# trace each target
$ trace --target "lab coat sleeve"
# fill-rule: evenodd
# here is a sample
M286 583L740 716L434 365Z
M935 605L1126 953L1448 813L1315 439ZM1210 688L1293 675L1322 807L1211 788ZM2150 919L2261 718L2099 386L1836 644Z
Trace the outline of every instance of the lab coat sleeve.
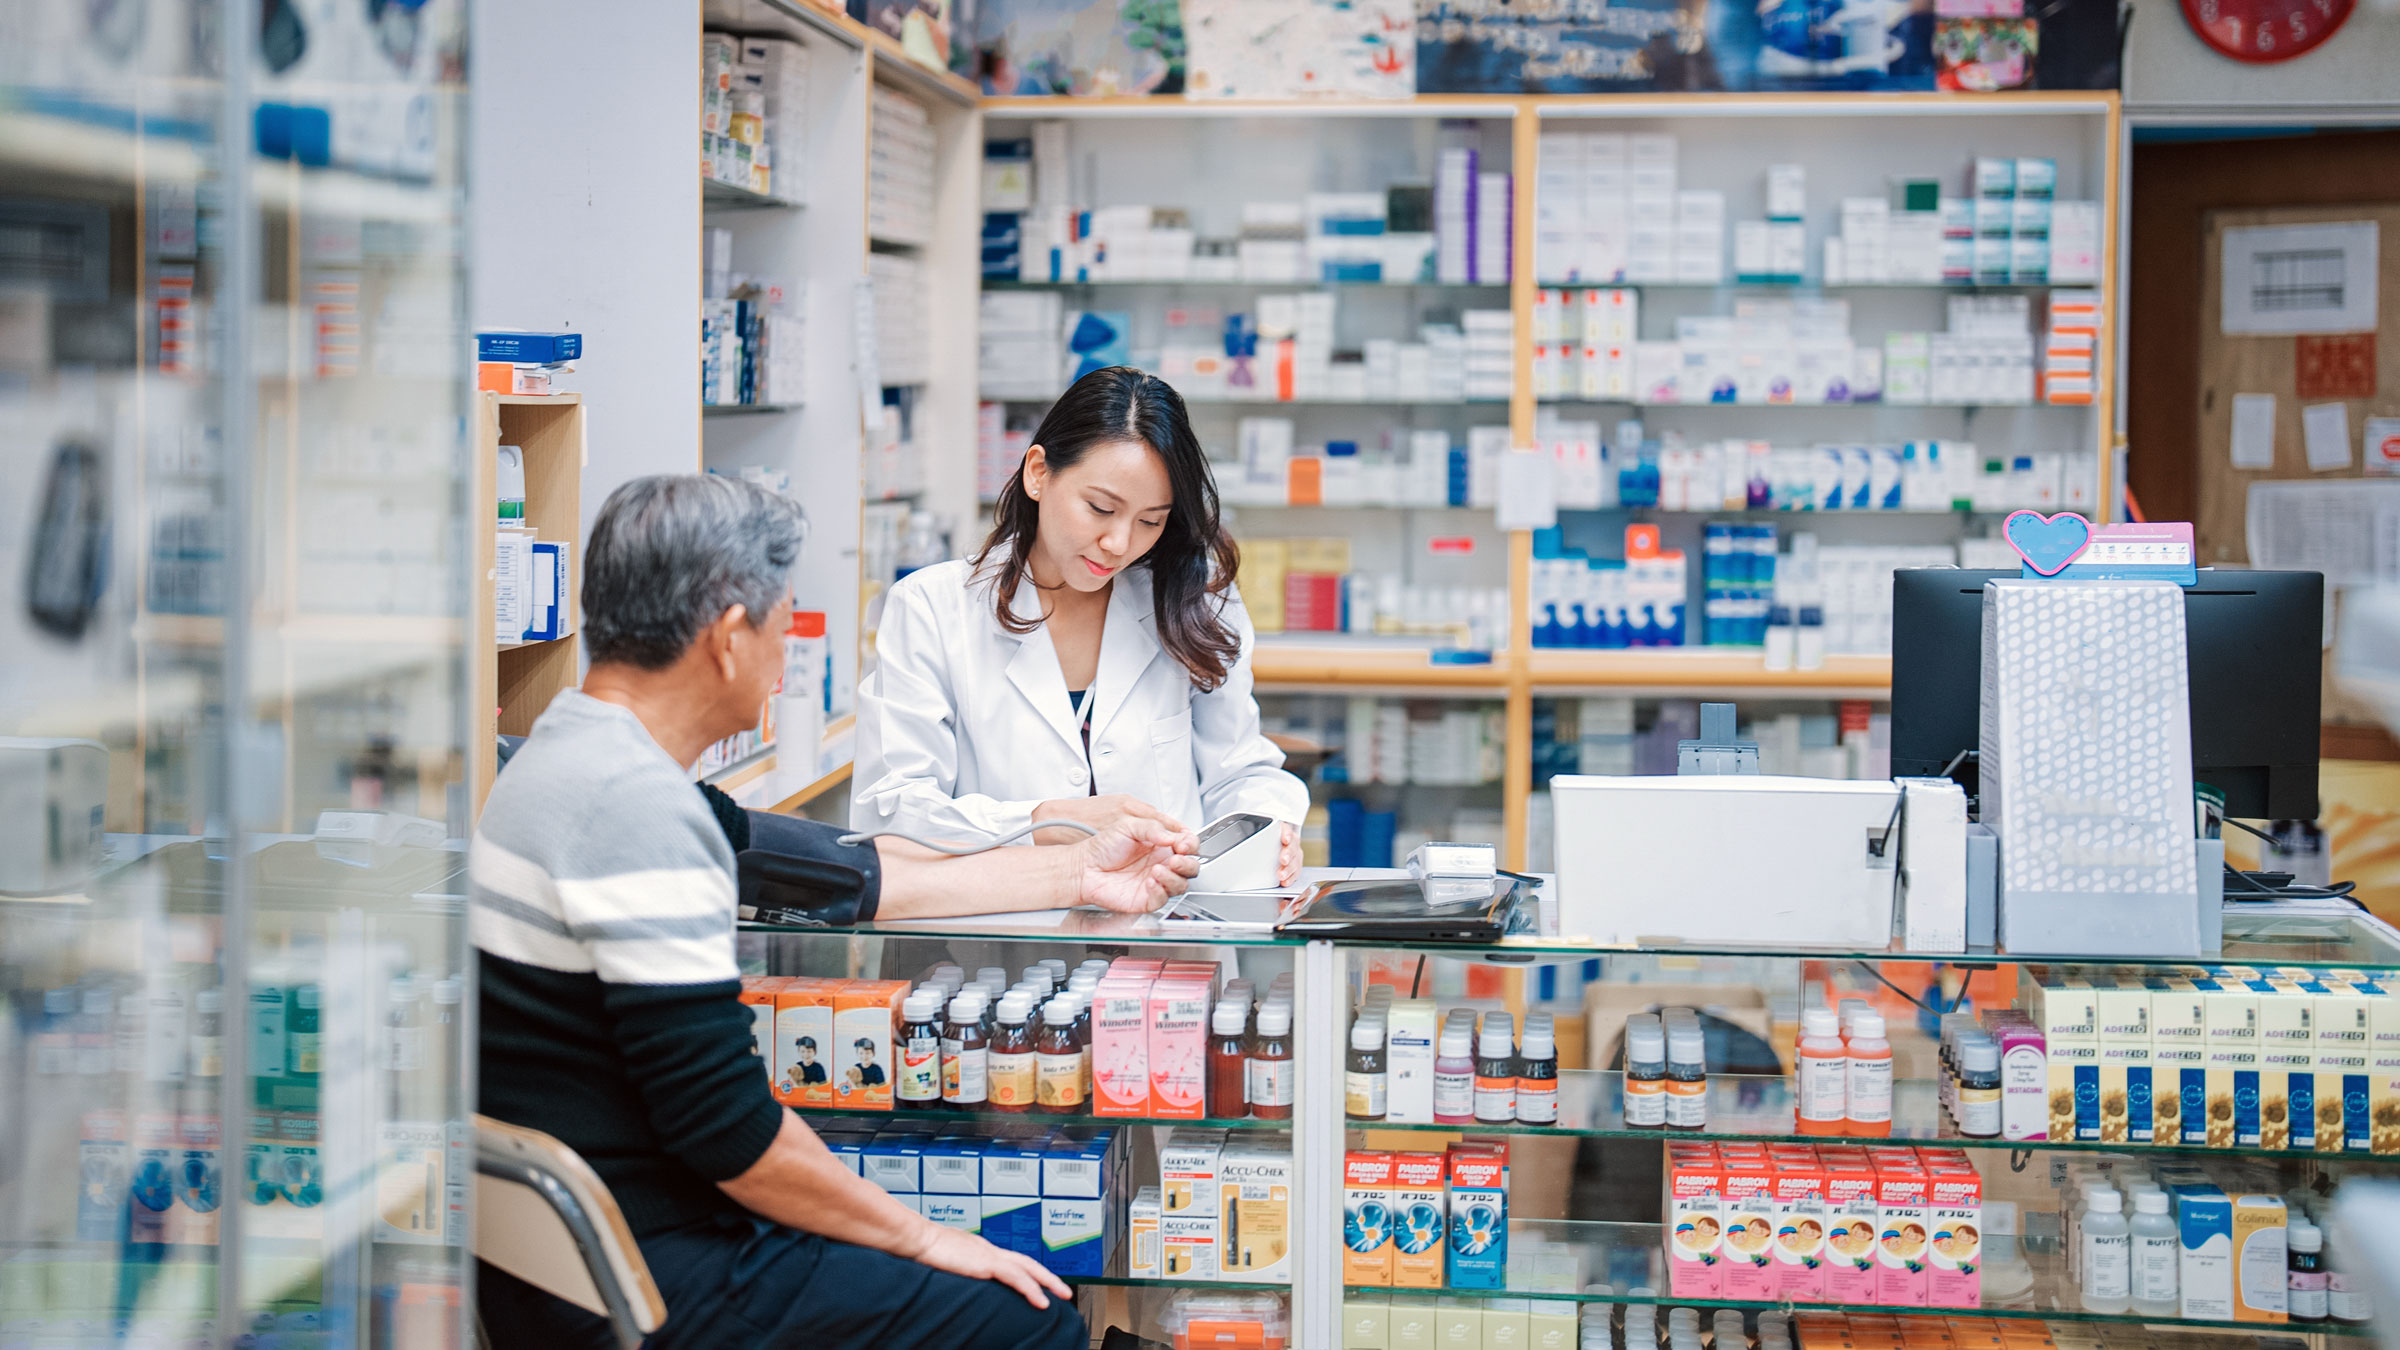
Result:
M1235 811L1260 814L1297 825L1303 822L1309 806L1309 792L1300 779L1283 769L1284 754L1262 733L1251 664L1256 637L1238 594L1228 588L1224 618L1239 638L1240 652L1222 684L1212 692L1195 692L1192 699L1193 751L1203 805L1204 822Z
M954 685L952 643L963 635L944 633L933 595L904 583L889 593L876 640L878 663L860 692L853 777L853 828L860 830L897 829L931 839L973 844L1028 826L1037 801L1004 801L984 794L953 795L959 774L958 699Z

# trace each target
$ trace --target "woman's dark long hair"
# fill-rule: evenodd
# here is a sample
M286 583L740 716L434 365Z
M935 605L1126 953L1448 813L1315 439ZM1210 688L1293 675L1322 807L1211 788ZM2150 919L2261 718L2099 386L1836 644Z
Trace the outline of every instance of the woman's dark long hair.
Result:
M1239 550L1220 524L1218 495L1205 454L1191 428L1182 398L1168 383L1133 367L1097 369L1076 381L1050 409L1033 436L1053 473L1069 469L1095 447L1131 440L1147 446L1165 465L1174 500L1158 542L1134 565L1150 569L1158 636L1165 650L1186 669L1196 687L1210 691L1222 684L1240 649L1237 636L1224 620L1222 594L1234 584ZM994 528L973 560L978 574L992 576L997 620L1009 633L1028 634L1039 622L1018 619L1012 605L1020 578L1025 577L1038 530L1038 504L1025 492L1022 462L1000 493L994 509Z

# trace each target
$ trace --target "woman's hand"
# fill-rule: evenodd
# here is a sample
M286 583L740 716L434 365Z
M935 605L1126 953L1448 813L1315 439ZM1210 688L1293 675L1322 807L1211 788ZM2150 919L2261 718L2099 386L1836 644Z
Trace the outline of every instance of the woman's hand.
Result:
M1276 886L1282 887L1292 885L1304 864L1298 828L1287 822L1279 822L1281 837Z
M1073 1297L1067 1286L1055 1275L1032 1258L1016 1252L1003 1250L974 1234L937 1224L927 1244L912 1258L921 1264L969 1278L995 1280L1016 1291L1037 1309L1047 1309L1050 1295L1065 1299Z
M1054 820L1073 820L1090 826L1095 830L1104 831L1123 821L1140 820L1159 823L1171 832L1189 835L1182 824L1141 799L1125 794L1105 795L1044 801L1034 808L1030 819L1037 824ZM1085 837L1077 830L1037 830L1031 837L1037 844L1071 844Z
M1144 914L1183 892L1199 868L1195 842L1188 832L1170 829L1153 819L1125 818L1072 846L1077 851L1077 902L1121 913Z

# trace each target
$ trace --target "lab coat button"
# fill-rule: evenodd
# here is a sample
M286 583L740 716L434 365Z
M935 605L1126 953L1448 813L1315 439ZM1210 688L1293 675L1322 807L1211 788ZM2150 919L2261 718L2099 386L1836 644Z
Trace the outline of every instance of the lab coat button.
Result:
M1081 786L1085 781L1086 776L1082 770L1071 770L1067 776L1067 780L1071 785Z

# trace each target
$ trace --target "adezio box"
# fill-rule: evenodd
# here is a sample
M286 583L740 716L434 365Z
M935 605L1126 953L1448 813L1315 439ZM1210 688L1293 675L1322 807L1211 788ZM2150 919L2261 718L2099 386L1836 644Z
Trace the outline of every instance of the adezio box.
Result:
M2260 1147L2308 1152L2316 1149L2313 996L2288 981L2267 980L2259 999L2258 1043L2260 1094Z
M2244 981L2223 980L2205 994L2204 1040L2206 1059L2205 1145L2212 1148L2259 1147L2261 1139L2258 1027L2258 993Z
M2121 980L2094 988L2099 1074L2100 1136L2103 1142L2147 1144L2154 1139L2153 1060L2150 1025L2151 991L2140 980Z
M2088 983L2054 968L2028 968L2025 974L2027 1011L2044 1040L2049 1085L2047 1138L2054 1141L2099 1142L2100 1135L2097 1015L2095 992Z
M1721 1265L1723 1164L1715 1148L1705 1145L1669 1144L1667 1162L1667 1214L1666 1235L1669 1293L1675 1298L1716 1298L1724 1296L1724 1271Z
M2370 1081L2369 1074L2370 998L2345 981L2328 979L2320 983L2313 1012L2315 1080L2317 1114L2316 1151L2363 1153L2371 1148Z
M2152 980L2151 1011L2154 1143L2163 1146L2198 1146L2205 1143L2207 1123L2205 1020L2206 999L2201 983L2179 975Z

